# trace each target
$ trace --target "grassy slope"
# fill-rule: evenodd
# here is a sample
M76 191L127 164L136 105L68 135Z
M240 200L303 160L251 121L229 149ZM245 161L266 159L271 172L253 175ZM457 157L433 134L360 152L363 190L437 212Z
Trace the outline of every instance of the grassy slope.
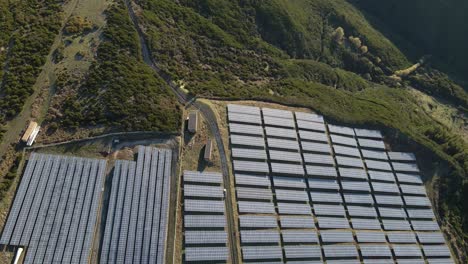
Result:
M449 164L452 172L441 179L441 183L438 191L441 198L441 213L444 221L453 225L455 233L460 235L459 242L463 243L463 232L468 232L468 219L466 214L468 193L466 174L468 170L468 146L456 133L426 114L408 90L400 88L389 88L366 81L356 74L330 67L328 64L343 66L343 52L333 47L330 37L333 28L339 25L345 26L345 31L362 38L372 53L381 58L385 67L392 69L407 66L409 62L398 49L368 24L360 13L344 1L287 1L277 0L265 2L243 1L241 5L234 1L217 1L211 0L181 1L185 6L166 0L144 0L139 2L144 11L142 17L155 59L161 68L171 74L177 80L182 80L192 93L202 96L269 99L282 103L290 103L308 106L336 120L350 123L392 127L430 150Z

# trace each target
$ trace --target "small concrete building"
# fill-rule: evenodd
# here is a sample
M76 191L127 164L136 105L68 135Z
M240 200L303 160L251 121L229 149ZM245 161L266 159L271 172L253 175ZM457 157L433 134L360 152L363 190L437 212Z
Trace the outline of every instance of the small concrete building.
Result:
M196 133L198 129L198 112L196 111L192 111L189 113L188 120L188 131L192 133Z
M212 154L213 144L212 139L208 139L206 144L205 147L204 157L205 161L209 162L209 160L210 162L212 158Z

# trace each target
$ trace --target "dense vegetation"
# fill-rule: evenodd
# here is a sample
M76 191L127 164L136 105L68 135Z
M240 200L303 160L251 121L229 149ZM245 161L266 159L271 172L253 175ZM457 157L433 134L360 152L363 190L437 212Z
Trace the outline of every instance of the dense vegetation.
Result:
M468 71L468 53L466 49L468 26L466 22L466 10L468 10L468 2L463 0L451 0L439 1L417 0L410 1L403 3L397 0L376 1L372 0L353 0L352 2L367 12L372 19L385 30L391 34L399 35L397 43L414 56L421 56L427 54L431 54L441 67L445 70L458 73L460 77L467 81L466 74Z
M59 0L48 0L42 1L27 0L23 1L0 1L0 8L1 14L0 19L0 50L0 66L2 70L0 74L0 124L3 125L6 120L15 116L21 111L26 100L33 92L33 86L48 53L55 36L59 29L61 20L60 15L61 8Z
M175 98L163 80L157 77L153 70L143 62L141 57L138 36L129 19L127 10L118 3L107 11L107 25L104 30L103 35L104 40L100 45L97 51L97 59L91 67L85 81L81 84L66 76L57 82L58 93L66 86L78 86L77 90L65 100L62 106L63 116L56 119L54 115L49 115L49 122L59 121L61 125L71 128L82 127L92 127L98 125L105 125L114 129L132 130L136 131L151 130L170 132L176 132L180 124L180 110Z
M348 123L390 127L409 137L436 155L448 165L450 172L443 176L437 186L440 213L445 224L452 225L451 234L458 237L460 252L467 251L466 243L468 231L468 181L468 145L459 135L435 120L420 107L410 92L400 87L410 82L418 88L435 96L449 99L466 110L466 92L441 73L426 66L401 80L391 77L396 70L407 68L412 64L395 45L372 27L361 13L344 0L329 1L283 0L260 1L248 0L239 1L217 0L182 0L178 3L168 0L141 0L137 2L143 9L140 19L144 27L154 57L159 66L192 93L198 96L262 99L311 107L334 120Z

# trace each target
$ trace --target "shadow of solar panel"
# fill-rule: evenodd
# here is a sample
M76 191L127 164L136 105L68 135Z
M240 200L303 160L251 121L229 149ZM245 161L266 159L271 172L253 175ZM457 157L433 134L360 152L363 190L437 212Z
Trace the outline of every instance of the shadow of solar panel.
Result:
M387 236L390 242L393 243L406 243L413 244L417 243L417 241L414 233L412 232L387 232Z
M326 231L321 231L321 237L323 242L326 243L339 243L354 242L354 240L353 235L351 231L342 231L328 230Z
M296 119L298 120L302 120L312 122L323 123L324 121L323 116L316 114L312 113L296 112L295 113Z

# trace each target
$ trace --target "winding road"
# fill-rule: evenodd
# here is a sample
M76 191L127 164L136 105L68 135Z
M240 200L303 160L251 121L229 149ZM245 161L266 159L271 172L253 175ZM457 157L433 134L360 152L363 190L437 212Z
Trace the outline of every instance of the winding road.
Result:
M164 80L174 93L181 104L185 106L190 103L202 114L208 123L210 130L216 141L220 155L222 172L224 184L226 191L225 202L228 227L228 235L230 247L231 259L231 263L236 264L238 263L237 243L237 237L235 231L235 220L233 215L232 190L230 184L228 163L225 150L215 114L210 107L195 100L195 98L191 97L184 92L172 81L170 77L159 68L158 68L154 62L142 31L139 25L138 20L131 6L130 0L125 1L129 15L134 26L138 33L141 46L142 55L144 62L148 65Z

